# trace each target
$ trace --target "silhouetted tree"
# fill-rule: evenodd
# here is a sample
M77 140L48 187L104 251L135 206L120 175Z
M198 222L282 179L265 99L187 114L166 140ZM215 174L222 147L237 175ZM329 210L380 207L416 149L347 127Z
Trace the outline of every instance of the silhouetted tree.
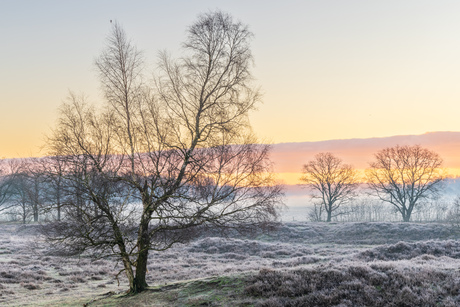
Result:
M26 159L16 159L14 162L16 170L14 177L12 178L11 197L11 204L19 209L19 214L24 224L30 215L34 222L38 222L40 213L44 205L46 193L46 187L44 182L43 171L40 167L39 159L35 158L30 158Z
M40 165L40 169L42 173L43 182L46 190L45 199L45 205L44 210L46 214L52 213L55 219L59 221L61 220L63 205L68 202L69 186L70 182L65 177L67 169L65 164L66 158L58 156L50 156L41 158L37 161Z
M49 140L49 146L54 155L66 157L66 177L80 187L87 203L98 210L71 210L76 206L66 206L66 221L55 223L45 229L49 237L81 252L89 248L98 251L97 255L116 254L122 261L132 294L146 289L147 262L149 250L165 250L177 242L188 240L205 228L222 229L253 230L268 224L276 219L282 189L274 183L268 158L269 146L255 144L255 138L248 133L249 127L247 116L259 100L259 91L252 86L250 69L252 57L249 45L252 35L246 25L235 21L227 14L220 12L202 14L188 30L188 36L184 46L184 56L175 61L163 53L161 57L160 73L153 87L147 85L142 78L144 64L141 54L129 41L120 26L115 22L106 49L96 62L107 103L101 111L88 105L83 98L70 94L70 100L61 107L61 115L57 126Z
M19 171L19 164L17 160L8 159L2 159L0 162L0 212L8 210L14 206L14 203L12 202L13 190L14 181L15 177Z
M28 182L28 184L24 186L27 187L26 191L32 211L33 215L33 221L38 223L39 219L39 215L42 210L46 200L47 188L45 183L44 171L40 162L42 160L38 158L30 158L26 160L25 159L24 164L23 176Z
M357 187L357 173L352 166L342 163L342 160L329 153L318 153L313 160L304 165L302 170L303 174L301 179L308 187L312 193L311 196L316 202L313 216L317 219L323 210L327 213L326 221L330 223L334 212L342 205L346 203L355 196L355 191Z
M460 229L460 196L456 195L458 196L453 200L452 206L449 211L447 215L447 220L453 227L454 231L459 231Z
M374 162L370 163L370 168L366 171L366 175L369 187L380 200L392 204L395 208L402 216L404 222L409 222L414 208L423 200L438 193L442 182L445 177L441 168L442 160L437 153L424 148L418 145L413 146L398 146L384 149L376 153Z

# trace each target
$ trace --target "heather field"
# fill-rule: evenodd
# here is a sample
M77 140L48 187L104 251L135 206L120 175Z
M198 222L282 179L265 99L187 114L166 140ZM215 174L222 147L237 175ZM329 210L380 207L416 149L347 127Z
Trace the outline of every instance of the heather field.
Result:
M124 297L123 293L128 287L123 274L116 278L120 265L113 259L108 258L93 260L86 255L78 257L66 257L56 254L42 242L42 238L37 233L37 225L0 224L0 304L7 306L145 306L460 306L460 244L457 240L458 233L447 224L383 223L316 223L300 222L282 224L278 230L255 238L227 237L202 237L188 244L180 244L164 252L152 252L148 270L148 282L152 286L151 290L134 297Z

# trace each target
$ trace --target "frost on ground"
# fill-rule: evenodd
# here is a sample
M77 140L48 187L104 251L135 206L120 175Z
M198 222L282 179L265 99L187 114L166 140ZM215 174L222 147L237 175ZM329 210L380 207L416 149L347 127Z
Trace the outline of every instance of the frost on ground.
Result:
M460 306L460 243L456 240L457 234L447 225L437 224L387 223L306 223L285 223L275 232L255 238L227 237L203 237L188 244L180 244L164 252L151 252L148 270L148 281L150 285L163 285L177 281L246 273L244 290L240 295L245 303L263 306L300 306L304 305L331 306L421 306ZM37 234L36 226L0 225L0 304L18 306L57 306L70 302L80 306L105 293L121 292L129 288L123 275L115 279L121 265L111 258L92 260L87 256L67 257L53 255Z

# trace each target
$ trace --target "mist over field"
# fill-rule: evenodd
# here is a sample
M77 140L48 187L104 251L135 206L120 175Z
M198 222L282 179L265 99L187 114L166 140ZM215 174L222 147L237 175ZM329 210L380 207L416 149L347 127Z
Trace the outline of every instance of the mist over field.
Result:
M285 222L300 221L310 221L308 213L312 208L312 200L309 196L309 189L304 185L299 184L295 185L284 185L285 197L284 202L286 206L281 212L281 220ZM445 180L444 186L442 192L437 199L427 203L428 204L420 208L418 220L423 221L429 221L431 218L425 218L421 215L427 214L426 210L428 206L434 211L438 211L439 207L446 207L445 212L452 208L454 199L460 195L460 178L451 178ZM371 203L378 203L378 201L371 196L366 195L369 191L366 190L366 185L362 183L361 187L363 195L353 200L350 205L352 206L362 204L365 206L371 207ZM386 210L388 214L379 219L369 220L370 221L399 221L400 217L392 209L391 205L384 205L381 210ZM347 221L344 215L339 221ZM417 214L415 218L417 221Z

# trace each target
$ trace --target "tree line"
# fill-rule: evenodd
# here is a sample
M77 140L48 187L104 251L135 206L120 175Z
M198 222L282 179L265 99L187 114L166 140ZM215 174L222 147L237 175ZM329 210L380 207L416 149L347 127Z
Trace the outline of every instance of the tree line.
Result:
M435 153L417 146L398 146L380 151L363 178L359 178L358 171L331 153L321 153L303 167L304 176L300 179L308 186L313 206L308 215L312 221L394 221L400 219L404 221L415 220L423 221L430 220L444 221L450 218L452 203L438 199L446 175L441 166L442 160ZM40 158L0 160L0 211L7 220L24 222L59 221L70 214L75 207L81 213L92 207L92 211L97 212L97 206L92 205L92 200L86 192L83 179L88 175L87 171L70 163L72 158L68 156L49 156ZM127 185L120 181L104 188L105 197L113 202L121 200L120 196L126 194ZM100 194L104 189L93 173L91 185L97 188ZM136 203L136 197L129 197L123 201L129 203Z
M64 169L62 163L55 157L44 157L42 158L12 159L6 159L0 160L0 213L4 214L9 220L14 221L20 220L24 224L30 221L38 222L40 220L61 220L62 212L65 203L74 201L83 202L82 196L77 186L71 184L64 176Z
M301 180L309 189L313 204L313 208L309 216L314 220L324 220L329 222L334 218L348 213L342 209L348 205L348 210L358 209L350 205L351 201L357 197L357 190L360 182L365 182L370 195L382 202L390 205L402 218L403 222L409 222L415 209L428 200L438 196L446 176L445 172L442 168L442 158L436 153L419 145L411 146L398 146L383 149L377 152L365 173L364 178L359 178L357 170L331 153L319 153L313 159L303 166Z

